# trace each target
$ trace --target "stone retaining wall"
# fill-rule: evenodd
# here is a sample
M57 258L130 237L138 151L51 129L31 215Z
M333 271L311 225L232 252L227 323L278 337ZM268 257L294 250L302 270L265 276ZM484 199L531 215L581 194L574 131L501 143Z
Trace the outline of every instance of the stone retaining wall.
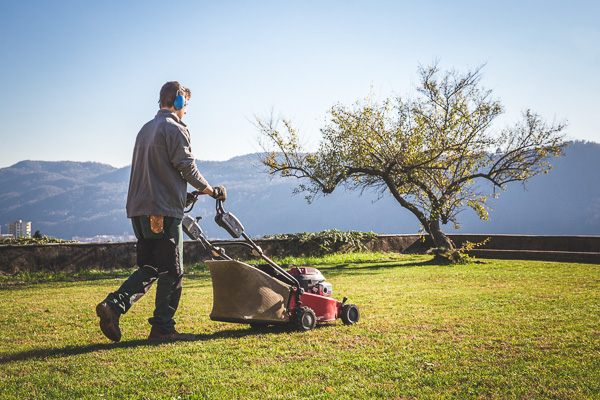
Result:
M13 274L19 272L31 272L43 270L72 272L85 269L108 270L135 267L135 241L124 243L81 243L30 245L0 245L0 274ZM600 236L534 236L512 235L449 235L459 248L467 241L480 243L490 236L489 241L483 246L475 248L469 254L484 258L531 259L554 261L566 261L596 263L600 264ZM364 243L368 251L381 252L418 253L426 251L432 244L427 236L423 241L419 235L381 235ZM269 257L294 256L316 254L319 250L316 245L292 240L258 239L256 242ZM186 264L194 264L210 257L199 242L185 241L184 246L184 260ZM227 254L234 258L249 259L249 250L241 246L226 246ZM227 241L216 241L212 242L218 246ZM349 251L353 249L339 248L338 251Z

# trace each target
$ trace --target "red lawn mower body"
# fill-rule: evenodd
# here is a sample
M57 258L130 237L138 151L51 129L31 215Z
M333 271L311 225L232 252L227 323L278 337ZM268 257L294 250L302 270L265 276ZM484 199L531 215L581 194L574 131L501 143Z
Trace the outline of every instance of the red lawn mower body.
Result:
M233 214L223 211L222 201L217 201L217 215L214 221L226 230L235 238L243 237L246 241L219 242L219 246L245 246L251 249L253 255L260 257L268 263L253 266L231 259L222 248L214 246L204 236L202 230L194 219L186 215L182 221L183 229L190 238L200 241L213 256L213 261L206 261L210 271L213 285L213 309L210 316L211 320L248 324L256 326L286 323L294 324L299 331L305 331L313 329L317 323L332 322L339 318L348 326L358 322L360 315L358 307L353 304L346 304L346 298L341 302L332 298L332 285L328 283L318 269L309 267L294 267L287 271L271 260L263 253L262 249L247 236L241 223Z
M332 294L332 288L331 284L326 283L324 277L318 269L309 267L294 267L288 272L297 279L304 293L299 295L299 304L296 300L297 296L292 296L289 309L294 309L299 305L303 306L311 308L315 313L316 317L316 322L328 322L335 321L341 314L341 310L343 303L330 297Z

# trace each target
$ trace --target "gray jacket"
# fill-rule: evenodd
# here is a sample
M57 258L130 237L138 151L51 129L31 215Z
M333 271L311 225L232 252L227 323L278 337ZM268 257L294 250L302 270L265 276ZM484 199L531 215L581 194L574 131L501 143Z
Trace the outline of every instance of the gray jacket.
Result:
M201 192L209 185L197 169L190 145L190 135L185 124L170 110L160 109L154 119L145 124L138 134L134 148L126 209L128 217L155 215L179 218L183 218L188 182Z

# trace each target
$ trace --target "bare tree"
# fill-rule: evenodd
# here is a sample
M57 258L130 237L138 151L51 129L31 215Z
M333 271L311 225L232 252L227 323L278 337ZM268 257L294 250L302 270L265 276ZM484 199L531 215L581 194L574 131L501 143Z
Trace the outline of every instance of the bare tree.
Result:
M457 213L468 206L482 219L488 219L487 198L513 181L525 182L532 177L550 170L549 158L561 155L566 143L562 134L565 123L548 124L532 111L525 111L521 121L496 133L492 130L492 122L504 111L501 103L492 97L492 92L480 86L481 67L462 74L454 70L442 73L434 66L419 68L420 82L415 99L408 100L398 97L378 103L368 99L348 107L339 104L332 107L328 124L321 129L322 139L316 152L306 152L289 120L257 119L257 125L262 135L265 154L261 161L270 168L270 173L304 179L295 192L306 192L309 203L317 194L331 194L338 185L351 190L376 190L381 196L389 193L418 219L437 247L454 249L454 245L440 227L451 222L458 228ZM485 193L476 181L488 181L494 189Z

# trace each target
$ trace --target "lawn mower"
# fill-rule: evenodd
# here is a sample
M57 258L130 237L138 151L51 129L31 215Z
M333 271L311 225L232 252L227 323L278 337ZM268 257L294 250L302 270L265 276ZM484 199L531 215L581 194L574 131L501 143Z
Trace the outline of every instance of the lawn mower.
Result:
M210 316L211 320L247 324L256 327L271 325L291 324L299 331L310 331L319 323L330 322L340 318L344 324L350 325L358 322L360 315L357 305L347 303L346 296L341 302L332 298L332 286L316 268L304 267L293 267L288 272L265 255L263 251L244 231L243 225L234 215L224 210L222 201L217 200L215 222L224 229L235 239L243 238L245 240L224 241L215 246L205 236L198 223L201 217L193 218L186 214L182 220L183 230L192 240L199 241L212 257L206 262L212 278L213 294L213 307ZM268 264L251 265L234 260L225 253L224 246L243 246L250 249L252 255L262 258ZM200 192L191 192L192 205L185 213L191 212Z

